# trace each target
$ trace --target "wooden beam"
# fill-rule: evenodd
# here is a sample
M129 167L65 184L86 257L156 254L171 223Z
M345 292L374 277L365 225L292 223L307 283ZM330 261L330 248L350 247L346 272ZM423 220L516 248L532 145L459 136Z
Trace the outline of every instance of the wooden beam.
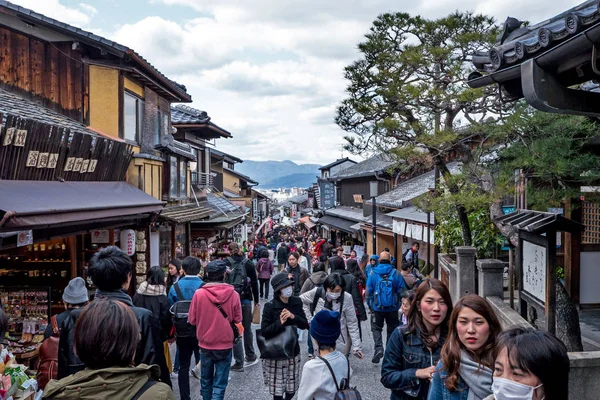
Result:
M176 226L177 225L173 224L171 226L171 259L175 259L176 257Z

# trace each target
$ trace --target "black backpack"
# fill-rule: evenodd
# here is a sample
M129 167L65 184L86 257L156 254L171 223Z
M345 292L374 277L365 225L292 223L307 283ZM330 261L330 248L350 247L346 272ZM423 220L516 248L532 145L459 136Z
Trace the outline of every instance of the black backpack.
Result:
M231 284L239 295L241 299L245 298L251 293L246 269L246 263L251 261L245 258L237 263L232 257L228 257L228 260L231 265L231 270L227 279L227 283Z
M170 311L173 316L173 321L177 337L183 338L190 337L196 337L196 327L188 322L189 311L191 304L191 300L185 300L177 282L173 286L179 300L171 307Z
M350 385L350 366L349 359L345 357L347 361L348 371L347 377L342 379L339 385L338 384L335 374L331 366L327 360L320 356L319 357L325 364L328 368L330 372L337 390L333 399L336 400L362 400L360 393L356 388L357 387L351 388Z

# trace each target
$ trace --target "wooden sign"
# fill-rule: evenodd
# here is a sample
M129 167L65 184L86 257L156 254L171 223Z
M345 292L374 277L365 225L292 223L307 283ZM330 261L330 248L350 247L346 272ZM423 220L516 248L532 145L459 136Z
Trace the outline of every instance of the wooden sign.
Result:
M73 172L79 172L81 169L83 162L83 158L76 158L75 161L73 168Z
M87 172L89 166L90 160L86 159L85 161L84 159L81 168L80 173L82 173L82 174Z
M30 151L28 154L26 166L29 167L36 167L38 162L39 155L39 151Z
M363 203L363 195L361 194L355 194L353 195L354 201L354 202L359 203Z
M5 136L3 142L3 146L7 146L11 144L16 131L16 128L12 127L11 128L7 128Z
M88 172L92 173L95 172L95 171L97 164L98 161L94 159L91 159L88 168Z
M24 147L25 145L28 131L23 129L21 130L17 130L14 142L14 146L19 147Z
M65 166L64 171L68 172L73 171L73 169L75 162L75 158L73 157L68 157Z
M47 168L54 169L56 168L58 160L59 155L58 153L54 153L49 155L48 163Z
M47 168L48 163L49 153L40 153L38 159L37 168Z

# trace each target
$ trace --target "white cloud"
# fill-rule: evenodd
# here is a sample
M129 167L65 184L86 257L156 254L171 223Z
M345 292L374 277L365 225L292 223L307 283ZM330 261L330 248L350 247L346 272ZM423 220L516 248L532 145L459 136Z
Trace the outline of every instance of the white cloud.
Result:
M234 139L216 141L219 148L247 159L290 159L300 162L329 163L339 156L339 149L345 134L333 122L336 107L344 96L343 68L358 57L357 45L364 37L376 16L385 12L402 11L430 18L440 17L456 10L472 10L492 15L502 22L508 15L535 23L565 10L582 0L545 1L539 0L414 0L354 0L338 1L306 0L151 0L153 10L159 7L169 12L147 13L120 26L101 25L101 32L109 32L108 37L136 50L170 78L186 85L194 100L192 106L206 110L216 123L233 133ZM61 0L16 0L19 4L65 22L84 28L99 25L96 21L110 21L113 8L106 0L79 0L86 2L70 7L61 4Z

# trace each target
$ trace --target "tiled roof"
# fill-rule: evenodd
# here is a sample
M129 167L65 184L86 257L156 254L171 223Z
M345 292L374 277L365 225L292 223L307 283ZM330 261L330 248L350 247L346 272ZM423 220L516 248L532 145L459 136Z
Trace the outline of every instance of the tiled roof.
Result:
M427 223L427 213L419 210L414 206L410 206L387 214L387 216L394 218L423 223ZM435 220L435 216L434 213L430 213L430 222L432 225Z
M356 208L344 206L340 206L338 207L329 209L325 211L326 215L337 217L350 221L352 221L352 225L358 222L359 223L371 224L372 220L372 216L365 217L362 208ZM377 225L390 229L393 227L393 222L392 218L384 214L377 212Z
M435 180L434 170L430 171L403 182L398 185L392 190L377 197L377 206L396 208L401 208L406 207L408 202L428 192L430 188L434 188ZM461 164L457 162L453 162L446 165L452 174L460 172L461 168ZM371 200L367 200L366 203L371 205Z
M304 193L304 194L299 195L288 198L288 201L292 203L299 204L300 204L304 203L308 201L308 193Z
M477 51L472 58L472 62L478 70L492 74L517 66L528 59L538 57L554 47L559 46L592 27L600 23L600 12L598 2L594 0L588 0L583 3L539 24L528 26L523 26L522 22L514 18L508 18L504 25L504 30L497 44L490 49ZM492 83L487 83L491 78L474 72L468 81L487 81L483 85ZM521 76L518 70L510 70L513 72L504 74L513 78ZM473 87L480 87L480 84L472 84Z
M174 139L170 136L163 136L162 140L160 145L156 146L156 148L162 151L180 156L192 161L196 161L197 157L192 152L191 146L187 143L180 142Z
M242 174L237 171L224 167L223 170L233 174L237 176L248 183L256 185L258 185L258 182L254 181L253 179L247 176Z
M241 211L240 207L232 203L221 195L209 192L207 195L207 200L208 206L212 211L208 220L198 221L194 221L194 223L198 223L205 224L209 223L213 224L229 222L242 217L245 214Z
M36 25L40 25L65 32L65 34L73 36L81 40L81 42L99 46L107 50L112 50L117 53L121 57L126 54L137 60L141 64L145 66L149 71L172 88L185 100L192 101L185 86L169 79L144 58L133 50L120 44L89 32L38 13L34 11L9 2L5 0L0 0L0 7L8 9L15 13L17 17L27 22L28 21Z
M165 207L159 216L159 218L170 222L181 223L204 219L210 216L213 212L212 208L210 208L206 200L198 205L194 203L179 206Z
M385 154L379 154L345 169L330 177L333 180L339 180L351 178L355 178L369 176L384 172L395 164L395 161L392 156Z
M223 158L228 159L236 163L243 163L243 160L239 158L226 153L225 153L213 148L210 149L211 154L214 154L215 156Z
M211 119L208 115L206 111L199 110L183 104L179 104L177 105L171 106L171 120L173 125L182 124L207 124Z
M331 163L326 165L319 168L319 170L324 170L329 169L335 166L343 163L347 161L352 163L357 164L357 162L352 160L347 157L345 158L339 159Z
M99 136L83 124L75 120L69 118L59 113L34 102L23 98L0 88L0 111L6 118L6 114L12 114L23 118L30 119L43 123L70 129L70 130L95 136Z

